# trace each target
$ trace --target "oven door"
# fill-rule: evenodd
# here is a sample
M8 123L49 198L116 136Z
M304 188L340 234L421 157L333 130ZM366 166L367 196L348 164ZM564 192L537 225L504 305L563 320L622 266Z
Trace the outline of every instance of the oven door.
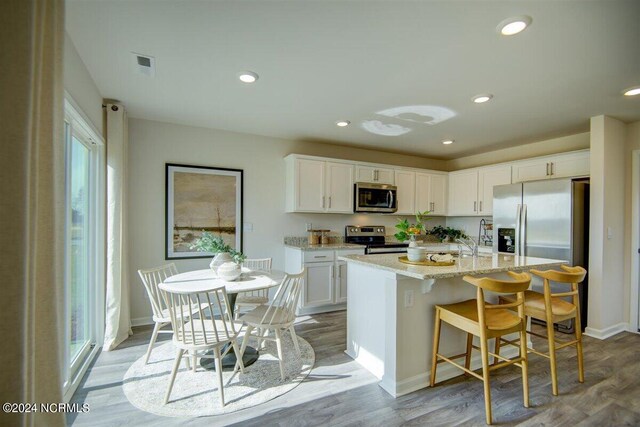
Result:
M369 245L365 250L365 254L377 254L398 253L406 253L408 245L406 244L387 244L385 245Z
M391 185L368 183L355 183L354 212L369 212L392 213L397 211L397 187Z

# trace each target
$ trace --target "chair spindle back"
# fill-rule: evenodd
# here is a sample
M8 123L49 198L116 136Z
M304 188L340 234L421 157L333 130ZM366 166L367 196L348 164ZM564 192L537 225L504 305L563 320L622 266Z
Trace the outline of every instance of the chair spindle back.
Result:
M149 269L141 269L137 271L142 281L152 306L153 315L157 318L164 317L162 312L168 308L165 303L164 299L161 297L158 285L170 277L179 273L174 263L170 263L165 265Z

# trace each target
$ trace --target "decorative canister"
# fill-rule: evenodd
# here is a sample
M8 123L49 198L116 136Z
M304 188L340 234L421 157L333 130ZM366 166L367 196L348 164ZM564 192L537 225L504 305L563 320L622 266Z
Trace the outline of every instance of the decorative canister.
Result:
M242 270L240 265L234 262L226 262L218 267L217 273L218 277L226 281L233 281L240 277Z
M426 260L427 248L423 247L416 246L412 247L411 246L407 248L407 257L409 261L416 262L422 261Z

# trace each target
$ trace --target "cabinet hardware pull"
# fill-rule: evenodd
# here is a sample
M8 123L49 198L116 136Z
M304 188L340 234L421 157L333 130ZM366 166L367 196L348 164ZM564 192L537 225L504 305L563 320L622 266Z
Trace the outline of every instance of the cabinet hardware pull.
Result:
M474 201L474 207L473 209L475 213L477 210L477 203L478 202Z
M314 258L325 258L328 256L314 256Z
M482 212L482 201L480 201L479 204L479 211Z
M325 206L325 196L323 196L322 199L322 207L324 210Z
M554 175L554 164L552 161L550 164L550 175Z
M327 207L331 208L332 202L332 198L333 197L329 196L329 206Z

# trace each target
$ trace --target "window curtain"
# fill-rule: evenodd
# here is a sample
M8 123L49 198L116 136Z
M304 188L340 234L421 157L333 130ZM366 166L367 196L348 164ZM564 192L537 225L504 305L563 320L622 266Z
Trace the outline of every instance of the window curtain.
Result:
M128 254L127 222L126 214L127 204L126 179L128 140L127 115L123 106L118 104L106 104L107 173L107 258L105 335L103 347L103 351L109 351L114 349L131 334L128 270L127 258Z
M62 402L62 354L64 339L63 294L64 272L64 142L63 133L64 107L63 76L64 0L5 0L0 3L0 91L2 98L0 105L0 201L0 229L1 287L0 332L3 345L0 354L0 401L20 403ZM0 425L47 426L64 426L64 414L38 412L25 414L0 413Z

